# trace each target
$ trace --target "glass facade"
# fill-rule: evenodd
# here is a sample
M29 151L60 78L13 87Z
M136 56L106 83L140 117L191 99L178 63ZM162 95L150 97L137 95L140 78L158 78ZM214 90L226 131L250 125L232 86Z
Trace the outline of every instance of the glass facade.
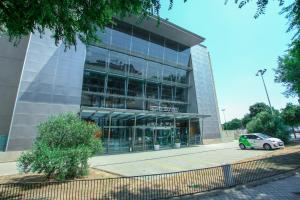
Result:
M117 22L117 24L98 33L103 43L99 44L92 44L87 47L83 86L82 97L82 106L108 109L108 108L134 110L141 110L149 112L155 112L157 108L161 112L166 112L187 113L188 102L187 100L189 84L188 80L189 70L190 49L169 39L156 35L131 25L126 24L122 22ZM174 118L162 119L146 118L142 120L126 120L126 117L121 119L114 117L111 122L107 116L94 119L102 128L102 137L108 153L120 151L135 151L152 149L155 141L166 147L173 144L176 138L182 140L182 144L188 144L187 138L188 120L178 121L174 123ZM156 123L156 130L152 129Z

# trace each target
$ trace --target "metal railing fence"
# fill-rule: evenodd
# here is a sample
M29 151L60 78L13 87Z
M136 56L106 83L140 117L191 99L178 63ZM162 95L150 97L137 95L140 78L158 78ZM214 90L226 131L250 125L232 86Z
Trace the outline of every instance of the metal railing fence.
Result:
M243 184L269 177L300 168L300 151L294 153L239 163L208 168L170 173L139 176L84 180L78 180L59 182L24 182L0 184L0 199L57 199L61 200L106 199L163 199L203 192L218 189L227 188L241 184Z

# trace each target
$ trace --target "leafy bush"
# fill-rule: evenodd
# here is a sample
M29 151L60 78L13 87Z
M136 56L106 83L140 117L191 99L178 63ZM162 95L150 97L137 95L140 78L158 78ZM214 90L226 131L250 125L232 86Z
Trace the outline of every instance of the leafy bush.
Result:
M277 113L272 115L269 111L264 111L259 113L247 124L247 128L248 132L253 133L265 133L268 135L279 138L285 142L288 142L289 138L289 133L287 128L284 124L282 119L279 116L277 112L274 113Z
M224 123L224 130L236 130L242 128L242 121L236 118L234 119L233 119L230 121L226 123Z
M95 124L86 122L80 119L79 117L72 113L67 113L51 117L45 122L41 123L38 127L38 136L34 143L31 151L23 153L18 160L18 166L21 171L26 173L29 172L44 173L49 178L54 178L60 180L70 179L88 174L88 158L95 154L96 152L100 152L102 149L101 141L95 137L95 133L99 132L99 127Z

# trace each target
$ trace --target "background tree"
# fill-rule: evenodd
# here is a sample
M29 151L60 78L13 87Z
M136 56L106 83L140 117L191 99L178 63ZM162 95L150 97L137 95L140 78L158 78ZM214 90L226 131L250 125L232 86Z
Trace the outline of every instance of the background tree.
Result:
M252 105L249 107L250 115L248 115L252 118L254 117L261 112L265 111L267 112L271 112L270 107L264 103L256 103Z
M234 118L236 119L232 119L231 121L224 123L224 130L236 130L242 128L242 121L240 119Z
M281 114L282 120L283 118L284 123L292 127L294 135L295 139L296 137L296 135L294 127L298 125L300 125L300 106L294 105L290 103L289 102L283 110L282 108Z
M88 158L96 153L102 151L101 140L94 135L99 132L99 128L96 124L83 121L77 115L70 113L60 115L59 116L51 117L45 122L41 123L38 127L38 135L31 150L22 154L18 160L18 165L20 170L25 173L29 172L44 173L49 178L53 178L61 180L70 179L88 174Z
M243 128L246 128L246 126L251 120L252 119L249 113L247 113L247 115L246 113L242 119L241 118Z
M279 115L273 114L273 116L270 112L264 111L259 113L247 124L247 131L251 133L264 133L271 136L282 139L286 144L289 140L289 132L283 121L280 117Z
M286 88L286 90L284 94L287 96L296 96L300 97L300 40L297 41L296 40L290 50L286 53L286 55L279 57L278 64L278 68L275 70L276 74L275 81L279 83L282 83Z

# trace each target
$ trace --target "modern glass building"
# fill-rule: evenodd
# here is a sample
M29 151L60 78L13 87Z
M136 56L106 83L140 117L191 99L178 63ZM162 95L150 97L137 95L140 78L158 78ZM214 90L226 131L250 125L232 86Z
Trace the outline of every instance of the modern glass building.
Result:
M136 19L132 17L120 20L115 18L115 23L98 32L101 42L87 45L79 43L76 50L72 49L64 52L64 45L55 46L48 33L42 39L33 34L22 40L21 45L16 48L9 45L5 38L0 39L0 52L5 53L0 58L1 74L5 74L0 80L0 92L6 93L8 75L14 71L16 79L10 83L9 99L5 99L8 106L5 113L0 110L3 121L0 127L0 134L8 136L6 150L22 150L30 148L32 142L36 136L36 125L52 114L70 111L78 113L82 119L95 122L101 127L101 137L106 153L115 153L152 150L155 144L159 144L161 148L173 148L176 141L183 146L202 144L205 139L216 139L220 137L220 123L212 70L208 51L206 47L201 44L204 38L166 21L162 20L157 28L156 19L151 17L141 23L136 23ZM14 56L19 58L16 63Z

